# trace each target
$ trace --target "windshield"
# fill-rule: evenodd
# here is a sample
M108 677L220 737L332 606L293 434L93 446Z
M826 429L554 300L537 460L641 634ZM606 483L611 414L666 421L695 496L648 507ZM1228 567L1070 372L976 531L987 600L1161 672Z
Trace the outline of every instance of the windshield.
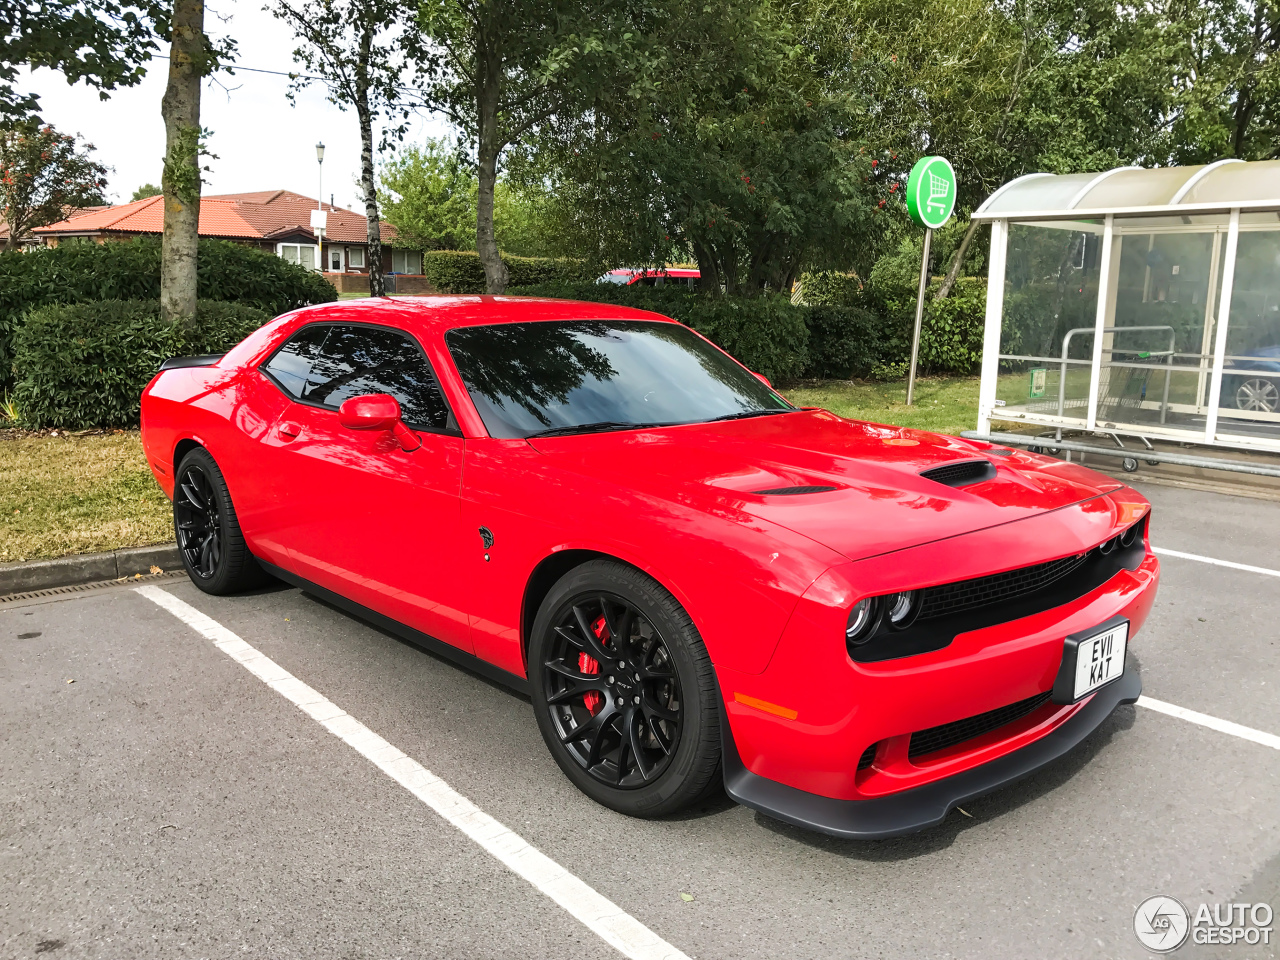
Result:
M446 335L446 342L467 389L491 436L505 438L699 422L786 412L795 409L752 374L681 324L646 321L586 321L574 320L490 325L452 329Z

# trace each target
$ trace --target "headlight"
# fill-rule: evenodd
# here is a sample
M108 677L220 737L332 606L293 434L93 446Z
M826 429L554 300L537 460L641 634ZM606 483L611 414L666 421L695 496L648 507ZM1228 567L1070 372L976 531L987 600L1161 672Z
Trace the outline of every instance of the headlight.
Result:
M898 629L902 629L910 625L915 618L919 608L918 597L918 592L911 591L896 594L889 597L889 621L891 626Z
M875 628L879 618L875 615L878 611L877 598L864 598L854 605L850 612L847 624L846 632L847 642L859 645L869 639Z

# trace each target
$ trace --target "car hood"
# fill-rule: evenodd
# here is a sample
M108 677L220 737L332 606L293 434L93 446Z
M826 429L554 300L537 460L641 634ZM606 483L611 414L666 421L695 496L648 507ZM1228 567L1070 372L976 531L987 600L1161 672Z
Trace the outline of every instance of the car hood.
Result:
M1060 509L1123 487L1122 483L1079 466L984 443L896 427L847 420L823 410L803 410L796 413L708 424L530 440L531 445L565 469L623 487L744 519L755 517L786 527L854 560L942 539ZM957 488L919 475L922 471L948 464L986 459L995 467L991 477Z

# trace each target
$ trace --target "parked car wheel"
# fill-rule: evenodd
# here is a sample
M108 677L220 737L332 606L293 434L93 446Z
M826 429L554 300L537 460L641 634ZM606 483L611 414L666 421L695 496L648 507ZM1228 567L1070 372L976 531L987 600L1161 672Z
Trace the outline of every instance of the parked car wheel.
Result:
M656 817L677 812L719 786L720 717L712 665L692 620L672 596L651 578L619 562L601 560L584 564L565 575L550 591L536 618L530 644L529 672L537 721L553 757L572 782L599 803L631 816Z
M1251 378L1241 382L1236 391L1236 405L1239 410L1273 413L1280 409L1280 391L1274 381L1264 378Z
M205 592L216 595L231 594L260 584L268 578L246 546L223 474L212 456L202 448L196 448L184 456L176 473L173 503L175 533L184 568L195 585Z

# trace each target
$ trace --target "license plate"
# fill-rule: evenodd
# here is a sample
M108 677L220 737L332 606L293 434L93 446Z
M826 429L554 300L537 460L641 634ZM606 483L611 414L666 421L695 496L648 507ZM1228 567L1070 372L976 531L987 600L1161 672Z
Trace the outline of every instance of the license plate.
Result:
M1123 674L1124 670L1129 623L1125 621L1078 641L1076 647L1073 700L1078 700Z

